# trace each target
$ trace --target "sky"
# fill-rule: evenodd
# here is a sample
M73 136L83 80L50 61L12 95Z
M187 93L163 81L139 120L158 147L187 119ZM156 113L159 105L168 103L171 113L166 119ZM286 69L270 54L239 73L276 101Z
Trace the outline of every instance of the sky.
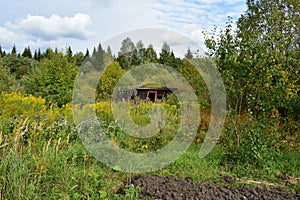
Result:
M26 46L30 46L31 50L37 49L56 48L63 51L70 45L74 52L90 50L95 46L108 40L120 34L126 35L126 32L147 28L153 28L177 32L184 35L197 43L202 48L204 48L203 30L211 30L213 26L224 27L227 17L230 16L236 19L246 11L246 0L42 0L28 0L24 1L16 0L1 0L0 13L0 45L3 50L10 51L14 44L20 54ZM166 42L170 43L177 38L170 37ZM133 42L137 42L138 38L133 38ZM156 35L148 34L150 38Z

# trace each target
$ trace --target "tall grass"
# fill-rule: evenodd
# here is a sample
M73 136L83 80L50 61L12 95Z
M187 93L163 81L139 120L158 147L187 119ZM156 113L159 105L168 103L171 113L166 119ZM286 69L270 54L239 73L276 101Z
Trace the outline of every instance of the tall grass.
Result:
M0 103L0 199L127 199L133 199L138 197L136 188L128 186L126 195L121 195L116 192L128 183L132 175L114 171L97 160L86 150L77 135L77 130L72 120L72 114L71 105L67 105L61 108L54 106L47 106L42 99L25 98L23 103L16 93L6 96L1 96ZM235 134L229 123L221 141L206 158L200 159L198 155L201 145L196 143L202 139L196 138L195 142L182 157L167 167L152 173L163 175L170 175L202 182L227 184L221 177L225 175L234 177L238 180L263 180L283 186L288 185L290 190L300 190L300 155L299 151L286 151L290 148L283 149L274 159L261 160L259 167L253 165L249 162L235 164L231 159L229 163L224 159L228 156L228 147L234 150L234 146L228 146L229 142L235 140L231 139ZM172 137L177 128L180 112L176 106L164 105L168 111L168 119L165 127L160 134L156 134L153 138L142 140L128 137L112 119L111 111L107 102L100 102L94 106L98 116L107 121L107 131L109 138L122 148L141 153L158 149L165 145ZM139 105L131 105L131 117L141 125L147 125L151 104L141 104ZM252 124L245 124L245 129L238 133L247 135L241 135L243 145L247 144L247 137L261 137L252 141L253 155L259 155L259 150L255 149L256 142L263 146L260 142L266 135L256 135ZM277 136L270 139L276 139L282 129L272 129L271 135ZM206 127L202 122L199 132L202 138ZM283 146L287 143L277 143ZM224 147L227 147L227 151L224 152ZM246 183L240 181L240 185Z

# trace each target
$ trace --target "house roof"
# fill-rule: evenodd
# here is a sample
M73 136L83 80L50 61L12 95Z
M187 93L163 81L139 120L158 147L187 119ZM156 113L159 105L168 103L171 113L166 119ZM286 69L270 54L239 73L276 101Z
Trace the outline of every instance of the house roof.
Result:
M179 89L175 88L169 88L163 87L165 88L138 88L135 90L140 91L175 91Z

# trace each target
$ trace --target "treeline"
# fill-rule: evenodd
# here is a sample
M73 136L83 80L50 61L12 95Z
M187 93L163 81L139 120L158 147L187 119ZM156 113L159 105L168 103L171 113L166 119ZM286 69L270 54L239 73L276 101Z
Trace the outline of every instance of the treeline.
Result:
M66 48L63 52L62 50L48 48L42 53L40 49L32 51L29 46L24 49L22 53L17 53L17 47L13 46L11 52L5 52L0 48L0 72L2 75L0 79L0 92L8 92L16 91L22 93L29 94L46 99L49 104L56 103L59 107L72 101L72 91L74 84L74 80L78 71L89 76L93 77L92 71L104 72L97 88L96 95L97 99L111 99L114 86L121 75L132 67L143 64L152 63L157 63L169 66L179 71L188 78L198 95L205 93L206 87L200 75L194 67L186 60L191 59L195 56L188 48L184 59L176 57L170 47L166 42L162 44L161 52L158 54L150 43L146 48L141 40L134 44L130 38L125 38L122 42L121 47L117 55L113 55L109 45L106 50L102 48L101 42L97 47L94 47L92 53L87 49L85 53L81 52L73 53L71 47ZM206 62L204 58L202 62Z

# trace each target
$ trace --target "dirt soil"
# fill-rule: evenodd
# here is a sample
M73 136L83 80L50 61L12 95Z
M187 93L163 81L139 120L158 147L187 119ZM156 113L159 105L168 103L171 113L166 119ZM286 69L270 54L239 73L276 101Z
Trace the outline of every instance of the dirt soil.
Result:
M202 199L200 200L225 199L232 200L236 199L245 200L284 200L288 199L295 200L300 200L300 192L294 193L288 193L278 188L269 189L240 187L241 188L231 188L227 186L223 186L216 184L206 184L194 183L190 180L184 180L175 178L170 176L166 177L146 175L141 175L132 179L131 183L136 186L139 186L140 190L140 197L143 199L168 200L195 200Z

